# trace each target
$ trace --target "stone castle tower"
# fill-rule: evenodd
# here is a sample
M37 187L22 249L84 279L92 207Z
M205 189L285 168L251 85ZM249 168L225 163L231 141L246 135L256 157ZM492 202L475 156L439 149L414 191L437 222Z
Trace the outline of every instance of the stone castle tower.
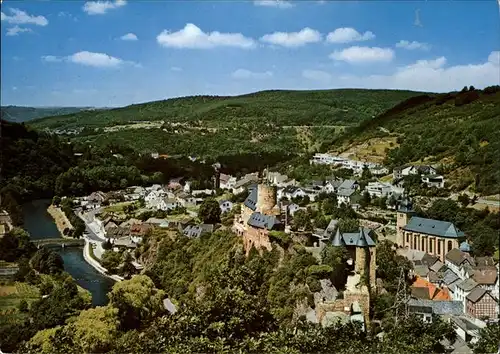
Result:
M408 196L404 195L402 200L397 211L397 224L396 222L397 231L396 242L398 247L404 247L404 234L403 229L408 223L411 218L414 214L412 203Z

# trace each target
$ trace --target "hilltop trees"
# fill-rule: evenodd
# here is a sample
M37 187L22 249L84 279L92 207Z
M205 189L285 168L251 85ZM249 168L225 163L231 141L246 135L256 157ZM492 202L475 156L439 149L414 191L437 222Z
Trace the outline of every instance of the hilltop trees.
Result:
M198 217L202 220L203 223L212 224L219 223L221 216L221 210L218 202L214 199L205 199L200 206L198 213Z

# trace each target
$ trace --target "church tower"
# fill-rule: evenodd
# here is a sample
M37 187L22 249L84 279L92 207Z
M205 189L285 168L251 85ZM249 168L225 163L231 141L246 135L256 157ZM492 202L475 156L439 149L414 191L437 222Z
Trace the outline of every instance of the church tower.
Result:
M408 223L411 218L414 214L412 203L409 197L405 194L397 210L397 233L396 242L399 247L405 247L404 233L403 229Z

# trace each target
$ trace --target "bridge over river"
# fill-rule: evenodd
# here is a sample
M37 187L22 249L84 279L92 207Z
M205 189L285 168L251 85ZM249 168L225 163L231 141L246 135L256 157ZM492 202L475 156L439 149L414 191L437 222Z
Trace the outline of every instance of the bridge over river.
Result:
M78 239L56 238L44 238L46 239L31 240L31 242L35 244L39 249L39 247L48 246L58 246L63 248L68 247L83 247L85 243L84 239Z

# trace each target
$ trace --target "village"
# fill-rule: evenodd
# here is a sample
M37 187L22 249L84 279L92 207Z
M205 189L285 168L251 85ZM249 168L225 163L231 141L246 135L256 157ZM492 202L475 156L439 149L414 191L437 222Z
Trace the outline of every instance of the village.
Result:
M431 166L406 166L392 170L392 182L382 181L377 177L388 174L388 170L380 165L348 160L324 154L317 154L310 162L352 169L352 175L349 179L334 178L301 183L283 174L266 170L247 174L239 178L220 172L220 164L214 164L214 176L209 189L194 189L191 181L180 178L171 179L166 185L134 186L111 192L94 192L88 196L75 198L72 202L74 213L85 222L84 241L84 259L97 270L118 281L143 270L144 266L135 251L152 230L159 229L190 238L199 238L218 229L230 230L241 237L247 254L253 248L270 250L278 232L304 245L308 251L317 256L326 245L346 248L351 257L345 267L350 271L342 293L327 279L321 281L321 290L314 295L314 307L306 306L297 310L309 321L327 326L339 322L359 321L365 328L370 322L370 302L375 294L385 291L376 275L376 245L384 239L393 242L398 255L406 257L413 265L412 275L414 280L405 303L408 312L419 315L425 321L432 321L434 315L454 323L459 340L449 344L456 352L467 353L478 338L478 330L499 317L499 262L492 257L473 257L465 234L450 222L417 217L404 184L405 177L417 175L424 187L436 189L444 188L444 177L436 175L436 168ZM327 198L336 201L333 207L359 215L359 228L346 232L341 232L334 218L324 225L298 220L313 214ZM217 201L221 222L205 223L199 212L202 205L208 201ZM127 272L118 274L118 265L128 262ZM9 229L8 223L2 222L2 233ZM366 174L370 174L370 181L366 182Z

